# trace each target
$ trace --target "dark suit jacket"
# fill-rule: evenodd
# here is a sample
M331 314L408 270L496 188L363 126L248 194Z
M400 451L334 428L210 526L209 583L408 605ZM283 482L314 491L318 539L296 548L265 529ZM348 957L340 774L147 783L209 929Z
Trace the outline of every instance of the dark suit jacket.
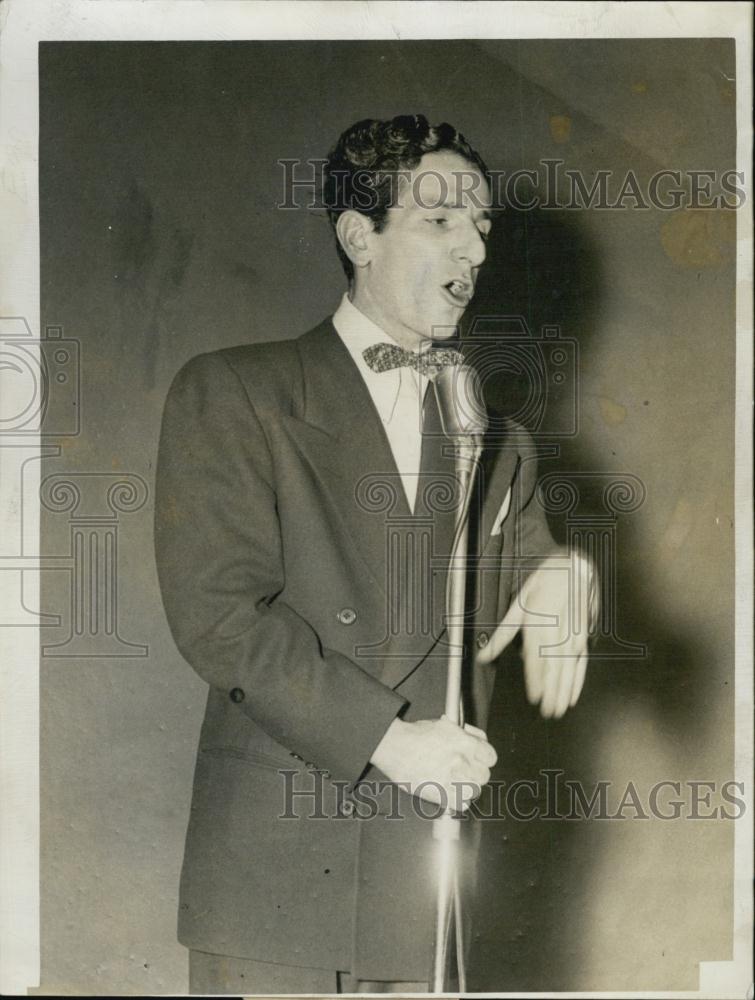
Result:
M240 347L195 357L177 374L166 404L160 445L156 493L156 553L164 606L178 649L210 687L200 740L181 885L179 939L190 948L268 961L343 969L368 979L386 973L386 955L398 979L426 979L433 886L428 822L411 815L396 823L381 815L369 821L337 811L335 802L353 802L360 778L374 774L368 760L393 718L432 718L442 714L446 656L442 640L443 588L432 596L430 628L409 626L391 605L391 551L408 543L415 529L383 427L364 382L329 320L297 340ZM522 557L545 554L553 545L535 493L536 466L531 438L513 424L506 440L484 454L473 533L478 560L469 641L481 642L509 606L514 570L533 566ZM477 670L468 693L483 724L492 688L492 669ZM501 534L491 535L492 523L510 487L513 501ZM279 818L286 813L285 782L304 793L295 800L298 818ZM408 583L403 569L396 580L400 594Z

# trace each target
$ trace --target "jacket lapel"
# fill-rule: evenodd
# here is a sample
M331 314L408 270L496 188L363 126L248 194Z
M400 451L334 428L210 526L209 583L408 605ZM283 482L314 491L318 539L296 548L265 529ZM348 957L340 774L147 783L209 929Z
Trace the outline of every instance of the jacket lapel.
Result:
M407 577L408 548L422 534L422 513L416 520L410 511L384 426L363 379L329 319L296 341L302 372L302 394L298 409L287 421L289 430L334 506L356 552L381 593L389 623L398 604L417 590ZM446 594L440 584L446 574L436 573L433 589L433 628L389 630L388 642L378 652L384 664L381 681L394 688L430 655L445 659L444 643L437 644L442 633ZM516 467L517 452L505 446L483 451L478 494L480 536L473 544L477 552L484 555L491 541L490 533Z
M295 435L339 513L343 524L381 591L386 593L387 583L383 569L386 558L386 521L398 518L403 520L411 516L399 474L382 422L363 379L331 322L327 321L297 340L303 378L303 401Z

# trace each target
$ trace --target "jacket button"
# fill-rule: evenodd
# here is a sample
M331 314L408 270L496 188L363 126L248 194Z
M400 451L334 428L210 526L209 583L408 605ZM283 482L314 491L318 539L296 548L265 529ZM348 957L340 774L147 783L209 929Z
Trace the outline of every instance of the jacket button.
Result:
M349 799L345 799L340 805L340 809L343 816L351 816L354 812L355 807L353 802Z
M245 692L241 688L235 687L230 692L230 699L235 703L240 703L244 701L245 697Z
M356 621L357 615L356 611L350 607L345 607L340 610L337 615L337 618L340 623L347 626L352 624Z
M479 632L476 642L476 644L479 649L483 649L488 644L489 640L489 635L486 631Z

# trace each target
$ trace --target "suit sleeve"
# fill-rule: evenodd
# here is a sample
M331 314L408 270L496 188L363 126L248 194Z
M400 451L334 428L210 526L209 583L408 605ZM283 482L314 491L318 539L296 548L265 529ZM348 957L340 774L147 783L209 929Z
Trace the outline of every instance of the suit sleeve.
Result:
M314 627L278 597L284 587L285 572L273 474L273 460L261 424L239 378L221 354L207 354L191 360L178 374L167 397L160 440L156 485L155 540L159 580L169 625L180 652L205 682L228 693L248 715L277 741L338 779L353 782L359 778L384 733L406 701L343 654L323 647Z

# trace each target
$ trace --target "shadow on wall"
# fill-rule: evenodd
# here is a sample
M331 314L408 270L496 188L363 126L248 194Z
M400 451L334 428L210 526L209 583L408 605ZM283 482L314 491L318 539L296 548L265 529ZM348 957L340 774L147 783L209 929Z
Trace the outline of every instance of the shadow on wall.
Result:
M601 778L601 742L612 726L627 726L626 712L643 719L666 740L678 744L694 738L691 725L707 695L701 674L708 654L699 638L672 621L658 619L648 569L632 556L644 519L641 509L632 516L617 516L615 619L621 640L647 644L647 655L621 657L621 647L598 639L581 700L562 720L546 721L526 702L519 654L510 648L499 663L488 733L500 752L493 782L539 781L533 803L542 815L549 810L549 788L543 770L564 770L564 778L583 782L588 789ZM611 983L586 982L587 952L595 919L587 889L618 856L626 866L634 863L606 833L587 830L594 822L517 821L508 818L483 822L480 886L468 972L469 989L476 992L508 990L535 991L611 988ZM489 265L482 273L464 336L473 337L482 317L520 317L533 339L542 336L543 327L559 328L562 339L578 338L581 372L589 370L595 341L604 273L586 228L575 213L536 210L524 213L508 211L495 224L489 246ZM615 470L609 455L596 453L584 434L561 440L557 455L548 450L560 439L548 437L548 429L567 426L573 401L569 386L554 387L538 437L543 452L538 473L583 482L577 512L592 523L605 512L600 478L585 475ZM531 370L512 362L502 377L484 382L488 406L536 429L537 413L533 412ZM564 515L549 516L554 537L563 544L568 536ZM621 776L624 782L634 779L630 760ZM522 797L529 809L534 797Z

